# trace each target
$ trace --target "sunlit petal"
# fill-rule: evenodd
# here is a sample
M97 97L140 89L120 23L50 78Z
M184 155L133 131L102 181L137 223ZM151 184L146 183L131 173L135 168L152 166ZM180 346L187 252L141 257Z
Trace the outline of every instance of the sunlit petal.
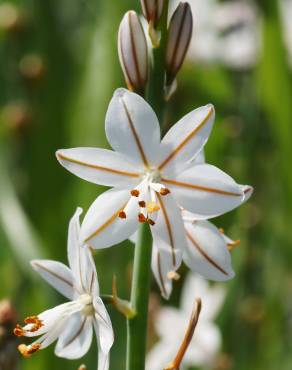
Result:
M109 105L106 117L106 134L109 142L114 150L124 154L131 158L135 159L140 165L146 165L154 163L159 156L160 136L160 127L155 113L146 101L138 95L130 92L125 89L117 89Z
M119 153L104 149L96 148L74 148L70 149L61 149L56 152L56 156L61 165L65 167L69 171L81 178L85 180L96 184L108 186L116 186L133 185L133 186L139 182L139 175L137 172L137 166L127 157Z

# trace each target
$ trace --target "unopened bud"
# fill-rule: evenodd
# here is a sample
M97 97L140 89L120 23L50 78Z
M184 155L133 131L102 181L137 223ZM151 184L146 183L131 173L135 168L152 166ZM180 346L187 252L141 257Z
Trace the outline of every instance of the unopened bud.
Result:
M141 2L142 11L145 18L147 19L148 23L150 23L150 22L154 24L159 20L163 12L164 0L140 0Z
M191 9L189 3L180 3L176 9L170 21L168 32L168 36L166 56L166 66L167 80L166 82L167 86L170 86L174 80L185 58L189 45L192 36L193 26L193 19Z
M143 28L136 12L132 11L128 11L124 16L120 25L118 37L118 45L119 57L121 65L125 78L129 90L134 91L142 92L146 85L148 78L148 52L147 43Z

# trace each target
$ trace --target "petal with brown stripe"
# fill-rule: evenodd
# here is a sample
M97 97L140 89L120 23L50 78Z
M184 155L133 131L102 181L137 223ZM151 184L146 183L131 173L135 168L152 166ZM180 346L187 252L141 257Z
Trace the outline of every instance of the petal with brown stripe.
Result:
M163 159L160 158L159 168L164 175L172 174L174 170L177 174L185 168L189 161L193 159L202 149L208 139L209 136L212 129L215 116L215 111L213 106L210 104L199 108L187 114L168 131L161 143L161 148L163 155Z
M81 148L63 149L56 151L56 156L61 165L65 167L70 172L85 180L96 184L108 186L135 186L139 181L139 169L136 163L122 154L109 150L97 148Z
M207 221L197 221L193 223L189 222L185 222L185 226L187 238L187 247L183 258L186 265L193 271L208 279L218 281L223 281L228 280L234 277L234 273L231 264L231 257L224 239L222 235L214 225Z
M136 197L131 197L129 189L110 189L99 196L90 207L81 225L81 240L86 243L86 244L95 248L105 248L121 242L129 237L135 232L138 227L138 221L139 205ZM122 211L124 211L126 216L125 218L120 218L118 214Z
M70 300L74 299L74 279L71 270L65 265L59 262L51 260L32 260L31 264L34 270L38 272L44 280L45 280L59 292Z
M58 340L55 350L56 355L68 359L75 359L83 357L88 351L90 347L92 340L93 329L92 328L92 318L84 316L79 313L74 313L68 320L64 329L61 333Z
M117 89L109 105L106 117L105 129L108 140L113 149L131 158L141 165L147 166L154 163L159 156L160 142L160 127L156 115L150 106L143 98L136 94L130 92L125 89Z
M222 171L213 166L205 164L196 165L180 174L175 178L163 178L162 183L171 190L172 194L178 203L187 210L196 214L196 218L205 219L217 216L227 212L239 206L243 201L244 195L242 186L237 184L232 178Z
M151 227L154 242L159 248L162 244L163 248L168 250L171 256L172 265L171 269L176 270L180 264L183 251L186 245L186 242L182 217L179 209L176 203L171 194L163 196L157 193L157 203L161 209L157 213L157 218L155 222L155 225Z

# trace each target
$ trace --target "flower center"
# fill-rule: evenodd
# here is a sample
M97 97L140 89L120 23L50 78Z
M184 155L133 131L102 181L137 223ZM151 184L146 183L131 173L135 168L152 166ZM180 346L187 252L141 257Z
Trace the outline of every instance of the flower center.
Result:
M159 183L161 180L161 175L158 169L157 168L149 167L150 168L146 168L144 172L142 174L142 178L146 180L150 183Z
M85 294L78 297L78 303L80 303L84 306L82 310L81 311L82 314L86 316L90 316L94 315L94 309L92 300L92 296L87 294Z

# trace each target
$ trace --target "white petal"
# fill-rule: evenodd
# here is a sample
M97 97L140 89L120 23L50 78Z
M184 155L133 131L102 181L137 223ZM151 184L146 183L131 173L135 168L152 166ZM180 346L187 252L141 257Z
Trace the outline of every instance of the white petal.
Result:
M156 343L147 355L146 362L146 370L160 370L164 369L166 365L172 361L178 349L179 343L177 340L172 341L170 340L161 340L157 343ZM172 335L176 335L175 331L174 333L173 331Z
M181 297L181 306L184 312L191 312L193 308L194 298L201 297L203 304L199 322L214 320L218 313L223 303L226 293L222 286L218 283L211 286L208 281L198 276L197 274L189 273L185 281Z
M138 226L138 205L137 198L131 197L130 190L121 190L111 189L100 195L90 207L83 221L81 228L81 239L94 248L106 248L123 241L135 232ZM121 219L118 215L123 209L126 213L126 219Z
M186 353L184 359L183 364L187 365L186 364L194 366L211 366L217 353L219 352L221 344L221 334L219 330L213 323L209 322L205 322L201 323L199 321L192 340Z
M95 319L94 323L98 337L99 344L102 352L106 354L109 352L112 346L114 339L113 331L111 321L107 311L100 297L96 297L93 302L94 307L95 311Z
M192 160L192 164L204 164L206 162L205 157L205 153L203 148Z
M197 165L185 171L173 179L163 178L162 182L169 188L179 204L186 209L196 214L197 219L211 218L225 213L237 207L243 202L244 196L242 188L229 176L222 171L215 167L207 164L203 164L201 165Z
M172 253L169 248L169 246L162 247L161 244L159 248L155 242L153 243L152 258L152 270L156 280L161 292L161 295L166 299L168 299L172 291L172 279L169 278L169 272L173 271L173 262ZM176 260L179 261L182 257L176 255ZM164 244L163 241L157 240L157 243Z
M243 201L244 203L248 201L253 193L254 190L252 186L246 185L241 185L242 190L244 194L244 198Z
M181 213L178 207L171 194L163 196L157 193L157 202L161 208L157 213L157 218L154 226L151 227L153 238L158 248L163 244L168 249L171 254L172 258L172 270L176 270L181 263L182 253L186 245L186 241L183 223ZM159 243L160 239L163 243Z
M109 354L107 353L108 354L103 353L101 349L99 347L98 354L98 370L108 370L109 368Z
M73 148L71 149L61 149L56 152L56 156L61 165L65 167L70 172L85 180L96 184L108 186L124 186L128 184L133 186L139 182L139 175L137 171L137 167L130 159L123 155L109 150L96 148Z
M133 159L141 165L153 164L159 156L160 136L160 127L156 116L154 112L147 102L143 98L136 94L130 92L125 89L118 89L114 94L109 106L106 117L106 134L109 142L114 150L124 154Z
M187 162L194 158L201 150L209 137L213 124L215 115L215 111L213 106L211 104L201 107L191 112L185 116L171 128L162 140L161 145L163 152L163 157L160 161L159 167L165 175L172 174L174 170L177 174L184 169L187 164Z
M91 251L80 242L80 224L79 217L82 212L82 208L77 208L76 212L71 219L69 224L68 237L68 260L73 274L75 287L80 296L81 293L86 293L94 295L99 295L99 286L96 271L95 265L92 258Z
M49 260L32 260L31 264L35 271L37 271L42 277L46 281L64 296L71 300L74 298L74 281L71 270L66 266L60 262Z
M59 339L55 349L55 353L57 356L69 359L75 359L83 357L88 351L90 347L92 340L92 318L76 313L69 318L67 322L66 326L59 336Z
M184 256L184 263L193 271L208 279L218 281L223 281L231 279L234 275L231 264L231 257L224 239L222 235L216 227L207 221L198 221L194 223L185 223L185 227L187 236L187 247Z

